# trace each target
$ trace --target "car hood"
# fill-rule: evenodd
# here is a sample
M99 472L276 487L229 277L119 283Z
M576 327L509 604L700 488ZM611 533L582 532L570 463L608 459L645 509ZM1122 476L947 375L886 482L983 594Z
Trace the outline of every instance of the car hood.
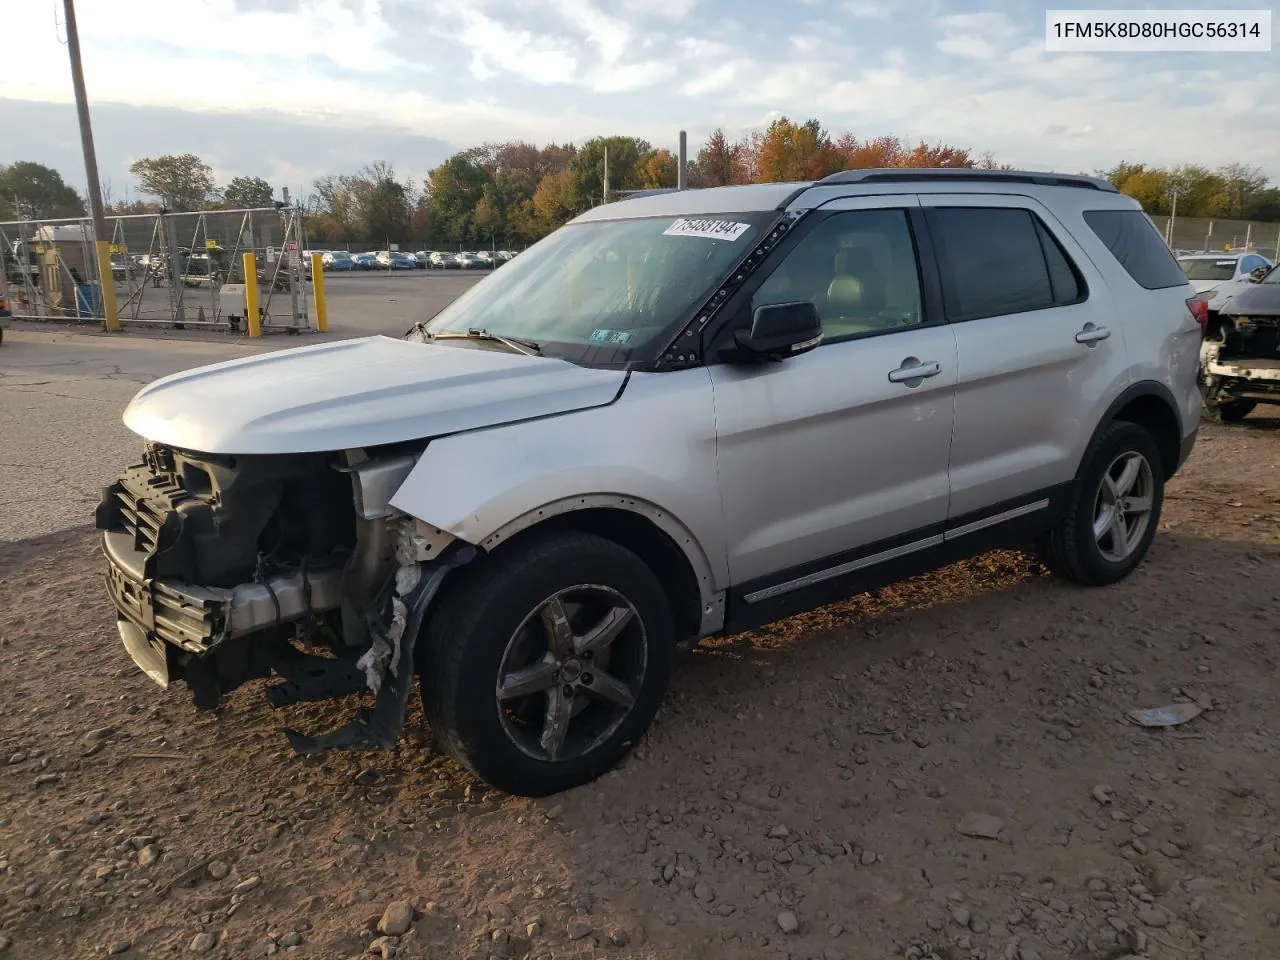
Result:
M606 405L617 397L627 377L623 371L586 368L561 360L458 345L432 344L377 336L285 350L214 364L158 379L139 391L124 412L125 425L148 440L196 451L223 454L305 453L347 449L419 439Z
M1280 316L1280 283L1251 284L1230 298L1223 308L1228 314L1239 316Z

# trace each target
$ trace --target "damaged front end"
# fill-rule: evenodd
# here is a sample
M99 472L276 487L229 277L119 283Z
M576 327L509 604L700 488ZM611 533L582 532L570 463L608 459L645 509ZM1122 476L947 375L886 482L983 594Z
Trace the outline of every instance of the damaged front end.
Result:
M413 467L421 448L387 448L331 454L232 456L202 454L151 443L142 460L106 489L95 516L108 564L107 585L116 608L121 639L137 665L163 688L181 679L200 708L215 709L227 693L251 679L276 677L266 694L273 707L370 690L376 701L343 727L313 737L285 730L295 751L306 754L333 748L391 746L400 735L414 673L414 646L427 609L448 571L474 557L475 548L389 507L390 498Z
M1206 404L1212 407L1237 403L1280 403L1280 316L1223 316L1217 328L1203 342L1201 348L1201 388Z

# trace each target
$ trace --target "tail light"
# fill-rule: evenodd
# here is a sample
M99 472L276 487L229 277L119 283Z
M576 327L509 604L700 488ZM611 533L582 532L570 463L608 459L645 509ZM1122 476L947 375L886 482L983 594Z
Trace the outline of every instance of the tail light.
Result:
M1208 301L1198 296L1186 299L1186 305L1200 326L1203 337L1207 335L1209 316L1209 312Z

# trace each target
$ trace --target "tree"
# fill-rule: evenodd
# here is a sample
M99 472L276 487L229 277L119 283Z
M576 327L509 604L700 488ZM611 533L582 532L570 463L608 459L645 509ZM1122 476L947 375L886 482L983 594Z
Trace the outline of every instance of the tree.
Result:
M215 199L215 184L211 168L193 153L177 155L168 154L155 158L142 158L131 165L130 170L138 179L142 191L161 200L170 210L182 212L204 209Z
M784 116L770 123L761 143L757 159L758 170L757 177L761 182L782 182L820 179L843 168L843 159L817 120L810 120L797 125Z
M361 234L363 229L360 204L356 194L356 178L349 175L329 175L314 182L314 193L307 205L315 210L313 222L307 224L307 233L322 236L329 242L347 242L363 238Z
M643 139L621 136L608 136L588 140L576 153L567 166L569 189L561 198L569 203L573 212L579 212L604 199L603 195L606 152L610 191L633 189L640 187L640 160L652 151L651 143Z
M547 176L540 183L532 200L533 211L539 228L544 233L549 232L562 224L576 213L577 199L572 172L567 168L559 173Z
M378 243L399 242L408 239L413 208L412 198L406 185L396 180L392 166L385 161L379 161L361 169L355 177L354 192L359 205L362 232L369 241Z
M1229 201L1226 184L1221 176L1206 168L1194 165L1182 165L1167 171L1153 168L1166 178L1171 203L1157 209L1147 209L1148 213L1166 214L1171 211L1172 193L1177 192L1179 216L1198 217L1226 217Z
M691 165L690 176L691 183L696 186L718 186L748 183L748 173L744 160L745 146L739 143L730 143L722 130L717 128L711 134Z
M485 185L493 182L488 170L470 152L464 151L453 155L427 175L426 188L436 235L448 243L460 243L472 237L474 232L474 214L476 206L484 196Z
M5 216L27 219L47 219L84 216L85 203L74 189L67 185L58 171L39 163L20 161L9 165L0 165L0 194L9 210Z
M1148 213L1155 215L1167 215L1170 211L1172 203L1172 192L1169 174L1165 171L1158 168L1144 168L1132 173L1118 186L1121 192L1137 200ZM1188 195L1180 197L1180 210L1186 214L1194 204Z
M270 184L260 177L237 176L229 182L223 192L223 205L230 209L258 208L269 207L273 204L274 191Z
M639 161L637 172L637 179L641 188L650 189L673 187L678 186L678 159L667 149L652 150Z
M1254 199L1268 188L1268 179L1261 169L1237 163L1233 163L1220 168L1217 173L1223 184L1224 191L1223 215L1230 218L1242 219L1246 217Z
M979 164L973 160L968 149L940 143L930 145L923 140L911 147L896 136L882 136L862 141L850 134L845 134L833 146L842 159L844 169L892 168L896 167L917 168L942 168L973 167ZM982 156L980 164L990 169L997 167L994 158L988 153Z

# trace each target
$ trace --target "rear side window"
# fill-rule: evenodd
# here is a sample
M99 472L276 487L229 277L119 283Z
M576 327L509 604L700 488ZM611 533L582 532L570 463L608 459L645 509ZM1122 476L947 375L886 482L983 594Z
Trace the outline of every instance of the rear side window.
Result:
M1134 280L1146 289L1159 289L1184 285L1187 280L1173 255L1145 213L1138 210L1097 210L1084 212L1083 216L1087 224L1105 245Z
M1063 249L1035 215L1026 209L962 207L928 209L926 215L938 258L943 286L944 304L949 321L961 321L1030 311L1077 302L1084 296L1083 280Z

